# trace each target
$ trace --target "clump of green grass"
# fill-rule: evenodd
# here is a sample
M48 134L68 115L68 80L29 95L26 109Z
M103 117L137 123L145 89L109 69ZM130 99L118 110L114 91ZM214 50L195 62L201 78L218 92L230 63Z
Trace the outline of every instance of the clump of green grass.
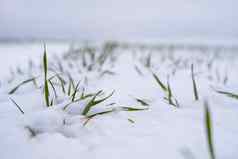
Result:
M179 103L178 101L174 96L172 92L171 87L169 81L169 76L167 80L167 85L166 85L161 81L157 75L153 73L153 76L160 87L166 96L163 98L167 101L168 101L169 104L176 107L179 107Z
M93 107L100 103L104 102L106 100L111 97L114 93L114 90L112 93L105 97L101 99L97 100L96 101L97 96L99 96L102 92L102 90L101 90L97 92L87 104L84 109L82 113L82 115L85 115L86 116L91 109Z
M85 126L91 119L97 116L102 115L108 114L114 112L119 111L117 110L122 111L126 111L130 112L135 111L141 111L148 110L148 108L139 108L124 106L118 106L120 107L112 108L112 109L100 112L89 115L86 115L87 120L85 121L83 125ZM133 120L128 118L128 121L132 123L135 123Z
M213 133L212 122L211 115L207 101L206 100L204 104L205 108L205 120L206 132L207 140L209 148L209 152L211 159L215 159L215 156L213 142Z
M198 92L196 83L195 79L194 70L194 66L192 63L191 68L191 74L193 86L194 97L196 101L199 100Z

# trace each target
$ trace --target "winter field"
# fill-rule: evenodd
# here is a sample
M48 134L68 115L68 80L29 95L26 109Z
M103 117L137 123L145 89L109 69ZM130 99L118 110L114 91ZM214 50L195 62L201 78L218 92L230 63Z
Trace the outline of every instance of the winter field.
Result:
M120 43L111 41L102 43L46 43L45 48L42 43L10 44L0 44L0 57L1 61L0 76L0 159L130 159L238 159L238 128L237 124L238 118L238 45L218 44L180 43L176 44L166 43L155 44L137 43Z

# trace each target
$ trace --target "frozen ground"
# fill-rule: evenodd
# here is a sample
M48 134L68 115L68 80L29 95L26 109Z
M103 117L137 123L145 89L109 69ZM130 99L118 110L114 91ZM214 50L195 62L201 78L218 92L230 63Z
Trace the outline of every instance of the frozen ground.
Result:
M238 129L237 125L238 117L238 100L216 92L215 90L219 90L231 92L238 92L238 75L237 71L238 63L238 57L237 50L220 48L214 45L210 47L195 45L156 45L149 47L142 45L118 45L112 42L105 45L87 46L75 45L68 48L68 44L49 44L47 46L49 78L57 73L66 81L65 86L67 93L71 80L75 84L80 81L76 98L85 90L86 93L95 93L101 89L106 93L98 98L102 98L115 91L111 97L91 109L88 115L109 110L114 112L96 116L86 123L88 116L81 113L92 97L72 103L65 109L62 108L70 102L71 97L64 93L60 86L60 81L54 78L52 82L55 87L57 96L55 95L52 87L50 87L50 99L53 99L53 106L47 108L44 97L43 88L44 83L42 66L43 48L42 44L0 45L0 56L1 60L0 75L1 86L0 91L0 159L76 159L80 158L87 159L96 159L147 158L156 159L160 158L167 159L208 159L209 155L204 118L204 100L208 101L211 113L213 128L213 137L215 153L218 159L238 159ZM155 73L165 84L168 76L174 100L176 98L179 104L175 106L171 105L164 99L166 95L151 74ZM195 102L191 74L191 64L194 65L195 78L198 89L199 100ZM30 82L20 86L14 93L8 94L12 89L23 81L36 76L35 84ZM141 111L120 111L122 106L142 109L147 108ZM13 99L24 111L23 115L9 98ZM144 107L142 103L135 99L142 100L149 105Z

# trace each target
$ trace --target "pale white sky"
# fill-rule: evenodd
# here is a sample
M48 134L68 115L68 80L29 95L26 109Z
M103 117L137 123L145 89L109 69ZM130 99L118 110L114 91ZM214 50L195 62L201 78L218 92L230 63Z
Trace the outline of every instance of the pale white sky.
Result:
M40 38L79 38L83 39L112 38L144 38L196 36L223 37L238 37L238 0L0 0L0 38L10 38L14 37L27 38L33 37Z

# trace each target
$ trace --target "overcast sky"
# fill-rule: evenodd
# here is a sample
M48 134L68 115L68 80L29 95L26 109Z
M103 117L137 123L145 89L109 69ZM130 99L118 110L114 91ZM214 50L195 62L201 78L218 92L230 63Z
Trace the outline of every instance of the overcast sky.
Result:
M147 38L170 37L194 37L198 36L221 37L238 37L238 0L0 0L0 38L44 38L65 38L70 39L77 38L81 39L114 38Z

